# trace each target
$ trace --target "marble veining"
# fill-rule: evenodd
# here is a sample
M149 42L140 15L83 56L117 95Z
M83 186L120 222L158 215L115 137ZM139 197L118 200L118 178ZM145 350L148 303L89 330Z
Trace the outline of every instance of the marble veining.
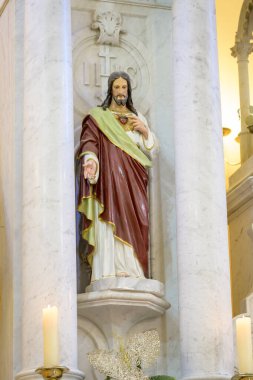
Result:
M75 372L77 367L77 324L76 279L75 240L75 207L73 159L74 155L73 126L71 37L70 20L70 3L65 1L54 2L46 0L42 2L28 2L25 6L24 88L24 150L23 173L24 177L23 196L23 225L22 263L23 277L22 281L23 301L23 368L33 368L42 364L43 360L42 347L42 309L48 305L57 306L59 313L60 361ZM72 377L80 379L80 374Z
M214 1L203 2L199 1L188 3L182 0L177 0L174 4L173 13L174 75L175 160L177 217L177 237L180 323L182 370L183 379L200 377L204 379L214 376L231 376L233 369L233 354L229 270L224 172L223 167L223 157L220 110L215 17L215 6ZM182 119L182 111L186 116L186 121ZM181 34L184 28L188 33Z

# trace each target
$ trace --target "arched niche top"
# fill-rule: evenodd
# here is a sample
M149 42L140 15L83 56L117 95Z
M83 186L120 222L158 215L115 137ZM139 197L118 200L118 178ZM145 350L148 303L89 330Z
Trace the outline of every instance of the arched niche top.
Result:
M240 103L241 125L240 143L241 163L244 163L247 159L253 155L253 135L250 135L246 121L246 119L250 113L250 96L249 73L248 64L249 66L249 56L253 51L253 0L244 0L241 9L238 26L235 38L235 45L231 49L232 56L237 58L239 77Z
M252 38L253 26L253 0L245 0L242 6L239 19L238 27L236 35L237 38L242 39L243 37L247 37Z
M238 27L235 38L235 45L231 48L231 52L232 56L237 57L243 60L247 60L249 55L253 52L253 45L252 41L253 37L253 0L244 0L241 10L239 20Z

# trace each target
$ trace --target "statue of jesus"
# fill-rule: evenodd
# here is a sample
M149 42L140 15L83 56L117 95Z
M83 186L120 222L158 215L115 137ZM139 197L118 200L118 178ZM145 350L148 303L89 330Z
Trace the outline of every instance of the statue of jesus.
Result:
M82 216L82 236L88 243L88 260L92 268L91 282L109 277L128 277L143 278L148 275L149 222L148 213L148 169L152 164L152 159L158 151L158 143L154 134L150 131L146 119L133 106L131 84L129 75L124 72L113 72L108 79L108 89L106 98L100 106L93 108L83 120L78 155L82 165L78 206L78 210Z

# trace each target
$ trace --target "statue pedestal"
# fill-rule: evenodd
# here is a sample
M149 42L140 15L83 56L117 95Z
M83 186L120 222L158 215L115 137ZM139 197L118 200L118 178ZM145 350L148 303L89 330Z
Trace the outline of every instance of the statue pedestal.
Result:
M86 287L86 292L103 291L107 290L124 291L147 293L153 294L161 298L164 296L164 285L160 282L156 280L143 278L119 277L112 277L110 278L106 278L92 283Z
M91 325L103 335L109 349L118 348L119 342L119 337L126 337L131 328L140 322L146 320L159 317L163 315L170 305L164 298L164 293L163 284L156 280L125 278L111 278L98 281L88 286L86 293L78 295L78 313L79 319L85 318L90 327L88 333L92 333ZM81 324L85 326L85 320Z

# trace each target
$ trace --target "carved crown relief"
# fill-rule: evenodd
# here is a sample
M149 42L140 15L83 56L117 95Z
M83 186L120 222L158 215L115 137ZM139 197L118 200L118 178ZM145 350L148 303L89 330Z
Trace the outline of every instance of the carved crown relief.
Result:
M119 40L120 34L125 32L122 28L122 19L120 14L115 12L107 11L96 11L94 14L94 21L91 26L91 30L99 30L99 37L97 41L98 44L105 44L115 46L119 46L120 42Z

